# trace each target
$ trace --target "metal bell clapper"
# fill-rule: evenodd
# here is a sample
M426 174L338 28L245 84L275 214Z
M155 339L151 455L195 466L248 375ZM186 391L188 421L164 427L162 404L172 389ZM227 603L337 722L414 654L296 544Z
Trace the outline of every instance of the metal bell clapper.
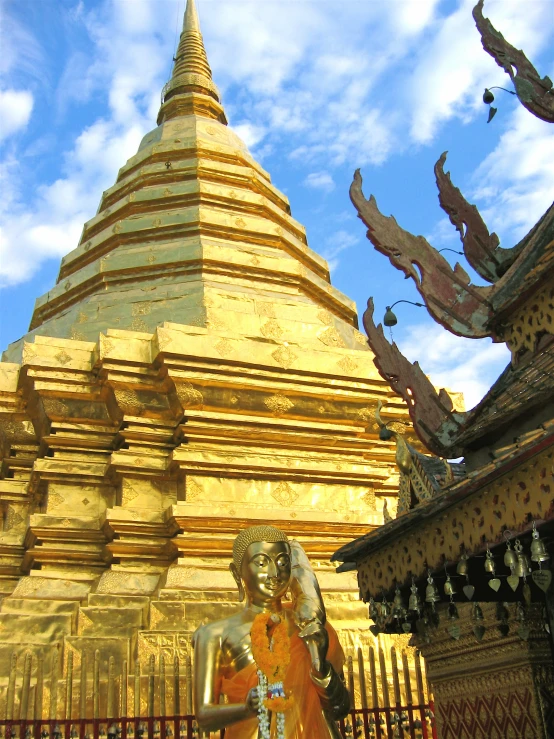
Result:
M550 560L550 556L546 550L544 543L540 538L539 532L537 531L535 522L533 521L532 541L530 549L531 551L531 561L539 563L539 565Z
M514 572L514 574L521 578L525 579L531 572L529 560L527 556L523 551L523 547L517 538L514 546L517 556L517 563Z

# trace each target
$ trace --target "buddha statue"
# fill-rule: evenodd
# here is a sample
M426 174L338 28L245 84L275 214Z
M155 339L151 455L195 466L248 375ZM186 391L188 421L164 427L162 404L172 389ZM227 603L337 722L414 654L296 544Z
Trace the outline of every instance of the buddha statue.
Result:
M226 728L225 739L341 739L336 722L348 713L351 701L342 676L344 656L335 632L326 621L325 609L316 577L300 544L275 527L262 525L245 529L236 537L230 569L238 587L240 600L245 602L244 609L230 617L201 626L194 635L194 665L195 713L200 729L209 732ZM293 601L283 603L289 592Z

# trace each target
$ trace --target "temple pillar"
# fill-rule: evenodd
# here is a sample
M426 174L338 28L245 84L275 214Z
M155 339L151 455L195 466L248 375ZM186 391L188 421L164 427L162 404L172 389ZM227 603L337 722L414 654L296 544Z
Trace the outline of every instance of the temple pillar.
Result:
M434 695L437 732L440 739L551 739L554 735L554 672L551 641L546 630L542 605L534 604L526 610L524 621L518 621L517 604L480 603L483 620L475 620L474 604L457 604L459 619L449 619L447 603L438 607L439 625L424 635L414 636L412 643L420 649L426 661L428 678Z

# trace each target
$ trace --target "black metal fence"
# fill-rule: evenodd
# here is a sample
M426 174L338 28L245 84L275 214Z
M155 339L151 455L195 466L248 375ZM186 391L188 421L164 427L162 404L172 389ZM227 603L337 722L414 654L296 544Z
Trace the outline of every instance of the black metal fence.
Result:
M51 658L48 677L44 675L43 658L25 650L12 655L9 681L6 687L4 720L0 720L0 739L223 739L224 732L203 733L198 728L193 713L192 659L188 655L182 664L177 656L170 660L163 655L149 655L143 666L136 660L132 674L125 659L118 666L113 656L102 659L99 650L89 655L69 651L64 660ZM436 739L434 716L420 655L412 650L403 649L399 655L394 645L385 652L381 644L375 649L371 645L365 653L361 648L347 657L345 677L351 700L351 710L348 717L338 723L344 739Z

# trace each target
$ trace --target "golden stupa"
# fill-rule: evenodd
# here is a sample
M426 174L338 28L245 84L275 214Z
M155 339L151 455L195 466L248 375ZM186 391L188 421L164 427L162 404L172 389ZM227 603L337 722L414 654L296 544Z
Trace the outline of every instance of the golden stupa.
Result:
M232 542L240 527L270 521L301 541L317 568L330 616L347 650L369 640L365 606L359 602L355 573L337 574L328 559L338 547L381 523L384 500L394 509L397 483L393 446L379 439L373 411L379 399L387 404L388 417L409 428L408 410L379 376L364 336L357 329L356 305L331 285L327 263L308 247L304 228L292 218L287 200L229 127L208 64L193 0L189 0L172 76L163 92L157 127L145 136L137 153L121 168L115 185L103 193L97 215L85 224L79 245L63 259L56 287L37 300L29 333L6 350L0 367L0 420L2 452L0 495L0 717L4 716L11 675L20 686L24 669L29 669L31 690L39 671L55 680L81 664L109 665L115 675L153 657L185 661L190 653L190 637L199 624L236 608L233 580L228 570ZM50 698L50 714L63 711L61 692Z

